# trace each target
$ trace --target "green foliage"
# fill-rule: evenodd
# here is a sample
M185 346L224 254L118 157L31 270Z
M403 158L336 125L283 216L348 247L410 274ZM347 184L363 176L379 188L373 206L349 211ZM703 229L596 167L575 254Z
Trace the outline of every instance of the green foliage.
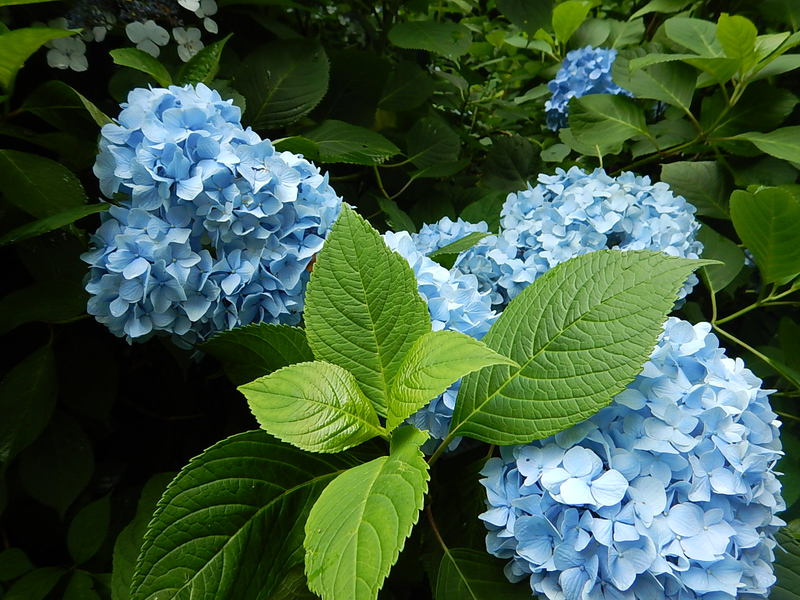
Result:
M460 389L449 438L464 434L488 443L508 445L544 438L579 422L609 403L638 373L656 341L658 327L666 317L674 301L668 290L676 293L690 273L703 263L644 251L599 251L574 258L545 273L509 304L484 339L486 345L517 362L521 367L493 366L465 378Z
M473 232L463 237L432 252L427 256L447 268L451 268L459 254L473 247L482 239L490 235L490 233Z
M16 228L0 237L0 246L15 243L30 238L35 237L71 224L80 219L90 215L102 212L108 209L110 205L106 204L92 204L79 206L57 213Z
M105 496L87 505L77 513L70 525L67 535L68 550L76 565L81 565L94 556L105 539L108 529L110 517L110 496Z
M661 180L669 184L674 193L684 196L697 210L697 214L722 219L728 218L728 199L729 195L727 178L724 169L714 161L680 161L663 165L661 172Z
M743 268L745 259L743 251L734 243L727 238L719 234L708 226L704 225L697 236L703 245L703 258L718 261L722 264L702 266L701 272L710 290L717 293L722 290L736 278Z
M484 552L466 548L454 548L445 550L440 563L436 581L435 600L526 600L530 598L530 594L526 587L513 585L508 582L499 561Z
M378 458L338 475L322 493L309 514L305 527L306 572L309 588L325 600L343 598L358 600L374 600L418 518L429 478L428 467L419 448L428 435L411 427L402 427L393 434L390 455Z
M329 163L344 163L364 165L376 165L401 152L394 144L381 135L368 129L336 120L326 120L318 127L306 133L306 137L314 143L315 154L319 161Z
M389 40L395 45L405 49L424 50L435 53L454 59L466 53L471 41L470 31L462 25L450 23L442 23L431 21L416 21L397 24L388 33Z
M164 87L168 86L172 84L172 78L165 66L161 64L158 60L146 52L135 48L121 48L110 51L110 54L115 64L131 68L145 73L151 76L155 82Z
M596 94L574 99L570 103L569 126L570 137L562 137L562 141L575 150L602 155L619 153L622 147L622 143L638 135L650 136L646 127L644 114L641 108L633 101L623 96L604 94Z
M203 48L188 61L182 65L177 74L176 78L178 85L195 84L200 83L211 84L218 72L219 68L219 64L225 45L233 34L229 34L217 42Z
M17 73L23 66L26 60L44 44L51 40L72 35L76 32L61 29L41 28L25 28L0 33L0 87L9 90L13 87Z

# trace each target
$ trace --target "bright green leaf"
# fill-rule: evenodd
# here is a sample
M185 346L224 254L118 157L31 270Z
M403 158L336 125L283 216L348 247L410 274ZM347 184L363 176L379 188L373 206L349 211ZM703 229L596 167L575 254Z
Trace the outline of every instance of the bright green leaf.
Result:
M716 36L721 45L726 56L737 61L742 70L747 70L755 64L756 58L755 50L756 48L757 28L750 20L745 17L737 15L731 16L723 12L719 18L716 30Z
M461 143L459 135L448 126L440 117L423 117L415 123L409 132L407 142L409 160L420 169L443 163L452 163L458 159Z
M762 276L767 283L776 282L800 273L800 201L790 192L781 188L766 188L754 194L737 189L731 196L731 218L737 233L744 244L753 254Z
M109 204L101 203L95 204L78 206L18 227L5 234L0 237L0 246L9 244L13 244L26 239L38 236L73 223L78 220L90 215L105 211L109 208Z
M305 526L306 571L309 588L326 600L374 600L418 518L427 489L428 467L419 448L427 438L426 434L410 426L398 429L393 435L390 456L381 457L344 472L328 485L312 508Z
M130 593L131 581L147 527L152 517L159 499L167 486L175 478L175 473L159 473L150 478L143 488L137 506L136 514L133 519L120 533L115 542L113 552L113 564L110 583L112 600L130 600Z
M23 66L26 60L44 44L54 39L73 35L77 32L62 29L46 28L25 28L9 31L0 35L0 87L10 90L18 72Z
M3 183L1 190L7 201L35 217L42 218L60 213L67 209L84 205L86 201L86 195L80 182L74 174L57 162L38 155L12 150L0 150L0 179Z
M618 152L622 142L639 135L648 135L643 109L631 99L624 96L607 94L593 94L571 100L569 108L569 122L571 134L579 140L581 145L594 147L602 154Z
M800 54L789 54L781 56L775 58L762 68L758 69L757 73L750 80L754 81L782 74L800 68Z
M405 49L424 50L454 59L466 53L472 40L471 32L464 26L456 23L428 21L412 21L399 23L389 31L388 38L394 45Z
M9 462L21 451L37 439L47 425L56 401L57 388L55 366L52 347L49 343L32 353L8 371L0 383L0 472L4 471Z
M445 551L440 563L436 581L435 600L530 600L531 596L528 586L510 583L503 573L503 563L485 552L464 548L453 548Z
M432 252L428 256L433 260L448 269L452 268L459 254L473 247L484 238L493 234L485 232L473 232Z
M722 219L728 219L728 206L729 186L725 172L716 161L681 161L662 165L661 180L670 185L674 194L682 196L697 208L697 214Z
M247 399L250 408L262 428L272 435L299 448L312 452L340 452L384 433L375 410L368 399L364 396L352 374L339 366L329 363L316 361L290 365L237 388Z
M744 133L734 136L734 139L742 139L751 142L760 150L774 157L796 163L800 162L800 126L792 126L778 129L767 133L753 132Z
M399 153L400 149L382 135L369 129L336 120L326 120L316 128L306 133L305 136L316 144L318 152L318 158L321 162L358 164L363 165L377 165L382 163L387 159Z
M678 12L691 2L693 0L652 0L635 12L629 19L632 20L654 12L670 14L669 13Z
M525 32L531 37L541 28L547 28L551 22L553 9L553 0L538 0L534 1L526 0L497 0L496 4L499 11L512 23L521 30Z
M132 581L132 600L164 600L242 598L269 598L291 568L303 561L304 526L308 512L323 488L340 473L357 463L345 455L320 455L308 454L275 440L263 431L252 431L233 436L216 444L191 461L167 488L150 523Z
M76 515L70 524L67 534L67 546L71 557L76 565L80 565L92 558L99 549L103 542L107 533L110 519L110 496L107 495L83 507Z
M718 292L732 282L744 266L744 253L736 244L704 224L696 237L703 245L702 258L720 261L723 264L715 265L708 265L701 268L701 273L705 282L711 291Z
M215 77L219 69L219 62L225 45L233 34L228 34L224 38L204 47L198 52L188 61L181 66L176 77L176 84L181 85L203 83L207 85L211 84Z
M256 129L270 129L290 124L309 112L319 103L328 89L329 67L327 56L320 45L309 40L280 40L263 46L243 60L235 78L234 85L245 97L247 106L243 120Z
M592 6L591 2L584 0L568 0L558 4L553 8L552 15L552 24L557 40L562 43L566 43L585 20Z
M716 37L716 31L717 27L714 23L700 19L687 17L674 17L667 20L664 24L664 30L668 38L700 56L707 57L723 57L724 53Z
M490 443L502 445L525 443L554 434L587 418L606 405L637 375L655 344L661 325L674 304L676 293L694 269L703 265L704 261L681 259L650 251L618 251L604 250L579 256L557 266L540 277L509 304L483 340L490 347L516 361L521 367L493 366L467 376L462 383L454 414L451 435L465 435Z
M318 257L308 285L304 315L308 340L316 358L339 365L351 372L381 415L386 415L389 386L405 354L417 338L430 330L430 319L426 305L418 294L416 278L404 258L388 248L379 235L366 221L344 204L342 211Z
M258 323L218 333L201 345L201 349L216 357L223 363L226 373L234 384L240 385L294 363L313 361L314 357L309 346L303 329L280 324Z
M470 373L491 365L503 364L517 366L513 361L499 354L481 342L467 335L453 331L432 331L417 339L406 355L392 383L389 399L389 408L387 420L387 429L392 430L412 414L442 393L457 380Z
M157 59L148 53L136 48L119 48L114 49L109 52L115 64L131 68L145 73L151 76L157 83L163 87L167 87L173 83L170 75L165 66Z

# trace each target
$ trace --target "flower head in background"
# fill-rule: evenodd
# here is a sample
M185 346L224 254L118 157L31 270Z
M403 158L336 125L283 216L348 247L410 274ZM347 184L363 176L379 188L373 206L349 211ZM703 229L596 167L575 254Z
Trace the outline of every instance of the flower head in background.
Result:
M506 574L512 582L529 578L533 592L550 600L632 600L661 597L670 600L766 598L775 578L772 567L775 530L785 523L775 515L785 508L773 467L781 455L777 416L769 407L768 392L740 360L726 357L708 323L694 325L672 317L641 374L612 404L584 422L554 436L527 445L502 448L502 457L489 460L483 471L488 510L480 516L488 528L487 551L507 560Z
M587 173L573 166L568 172L558 168L555 175L540 175L536 186L509 195L502 209L499 236L486 238L459 257L455 267L463 272L475 274L481 283L481 289L492 290L494 307L502 308L540 275L556 265L578 255L604 248L627 250L651 250L688 258L698 258L703 245L695 238L700 226L694 216L695 208L681 196L675 196L665 182L651 183L649 178L626 172L612 178L601 169ZM693 274L679 293L678 299L683 299L698 281Z
M477 224L470 223L458 218L456 222L447 217L434 224L425 224L418 233L412 235L415 245L420 252L426 255L463 238L472 233L488 233L488 226L484 221Z
M291 323L299 322L309 265L339 212L341 201L317 167L298 155L276 151L268 141L240 125L240 109L203 84L193 86L132 90L115 124L105 125L94 170L104 194L120 203L102 216L102 226L92 238L92 248L83 257L91 266L87 290L92 294L87 310L117 335L139 340L157 331L170 332L180 344L190 345L218 331L260 321Z
M611 76L611 69L617 50L587 47L570 51L566 56L555 78L548 83L548 88L552 94L545 104L547 126L554 131L568 126L568 105L571 98L594 94L632 95L614 83Z
M151 19L143 22L134 21L127 24L125 28L126 34L132 43L136 44L136 48L145 52L154 57L158 57L160 53L160 47L166 45L169 41L170 37L168 31Z

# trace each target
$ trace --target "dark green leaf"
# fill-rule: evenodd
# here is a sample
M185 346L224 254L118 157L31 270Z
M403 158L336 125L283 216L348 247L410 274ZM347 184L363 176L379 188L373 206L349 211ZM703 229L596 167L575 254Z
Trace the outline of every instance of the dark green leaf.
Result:
M176 81L178 85L183 85L190 84L194 85L198 83L211 84L215 77L219 69L219 62L225 45L233 34L229 34L222 39L204 47L188 61L181 66L176 77Z
M599 154L618 153L622 142L639 135L648 136L643 109L631 99L624 96L607 94L596 94L571 99L569 109L569 122L571 135L577 138L582 146L594 147ZM561 140L570 145L565 139Z
M779 545L775 550L776 559L775 566L775 573L777 581L770 593L770 600L800 600L800 535L798 535L798 521L793 521L784 530L779 530L776 536Z
M697 214L723 219L728 219L728 207L729 185L724 171L716 161L682 161L673 163L663 164L661 172L661 180L669 184L676 195L681 195L697 208Z
M31 322L62 323L74 320L85 315L88 296L79 280L49 279L13 291L0 299L0 334L7 332L21 325Z
M43 600L52 590L66 572L66 569L54 567L45 567L31 571L15 582L6 592L3 596L3 600Z
M717 27L714 23L700 19L685 17L674 17L667 20L664 24L664 29L668 38L700 56L707 57L723 57L724 53L716 37L716 31Z
M394 231L407 231L413 234L417 229L413 221L406 212L400 209L396 201L380 196L377 199L379 207L386 217L387 225Z
M329 67L327 56L320 45L309 40L280 40L263 46L244 59L235 78L235 87L246 97L247 107L243 120L256 129L268 129L290 124L309 112L319 103L328 89Z
M459 254L471 248L484 238L493 234L481 232L472 232L463 237L440 248L429 254L429 258L437 262L441 265L448 269L452 268Z
M294 363L311 361L314 357L308 344L304 330L298 327L292 327L285 325L258 323L219 333L201 345L201 349L219 359L223 364L227 375L235 385L240 385Z
M47 425L56 402L57 386L52 346L48 343L28 356L10 370L0 382L0 472L4 471L9 462L21 451L37 439Z
M413 62L407 61L401 61L391 73L385 85L378 105L382 110L399 111L411 110L418 107L430 97L434 90L434 83L429 74Z
M309 160L316 161L319 157L319 148L316 142L302 136L291 136L272 141L275 149L282 152L287 151L302 155Z
M538 158L538 151L528 139L518 135L507 137L500 137L493 140L492 146L488 153L485 167L484 183L488 186L503 192L509 192L527 188L528 182L535 181L540 165Z
M553 8L553 0L539 0L535 1L525 0L497 0L496 4L498 9L509 21L532 37L539 28L547 28L551 23Z
M397 23L388 33L389 40L395 45L405 49L424 50L445 56L454 59L466 53L472 40L471 33L465 26L450 22L419 21Z
M263 431L252 431L233 436L216 444L191 461L167 488L149 525L132 583L132 600L192 598L268 598L292 567L303 562L304 526L308 512L323 488L341 472L357 463L343 455L312 455L276 441Z
M457 161L460 149L460 136L450 128L448 124L438 117L424 117L415 123L409 132L407 142L409 160L420 169L443 163L452 163Z
M162 87L166 87L172 84L172 78L164 65L150 54L136 48L119 48L114 49L109 52L115 64L131 68L145 73L149 75Z
M378 165L401 150L383 136L371 130L358 126L335 120L326 120L321 125L304 135L316 144L318 153L318 158L321 162L358 164L363 165Z
M800 201L790 192L781 188L766 188L754 194L740 190L735 190L731 197L731 217L737 233L744 244L753 254L765 283L777 282L800 273L800 246L797 242L800 238Z
M715 265L708 265L701 268L701 273L710 290L717 293L732 282L744 266L744 253L736 244L704 224L696 237L704 246L702 258L719 261L723 264Z
M634 55L619 54L613 64L613 81L623 88L633 93L636 97L659 100L668 104L677 106L689 114L697 78L695 69L680 62L666 62L635 70L630 69L630 58Z
M703 261L674 258L657 252L604 250L581 255L557 266L540 277L508 305L483 341L499 353L516 361L522 367L493 366L467 376L462 382L452 422L451 435L465 435L490 443L502 445L525 443L552 435L585 419L607 404L638 374L653 348L662 324L674 303L676 293L693 270L703 265Z
M386 414L389 386L405 354L417 338L430 330L430 319L426 305L419 295L414 274L405 259L387 247L380 236L366 221L344 204L341 213L316 261L306 293L305 324L309 343L317 359L337 364L353 373L364 392L382 416Z
M7 201L37 218L41 218L60 213L69 208L83 205L86 201L86 195L80 182L73 173L55 161L37 155L11 150L0 150L0 179L3 183L2 191Z
M20 455L19 472L23 488L37 501L56 510L62 515L89 482L94 468L94 459L91 444L83 430L75 419L63 413L57 412L45 431L37 441Z
M33 570L34 566L24 551L18 548L9 548L0 552L0 582L4 582L16 579L28 572Z
M28 96L20 108L37 116L55 127L86 136L86 132L84 115L88 116L99 128L113 121L92 102L80 93L68 85L58 80L53 80L44 83Z
M110 496L105 496L82 508L71 522L67 534L67 546L71 557L76 565L80 565L93 557L102 544L107 534L110 518Z
M78 206L18 227L0 237L0 246L15 243L22 240L38 236L73 223L81 218L107 210L111 205L102 203L104 204L95 204Z
M736 139L742 139L751 142L760 150L774 157L796 163L800 162L800 126L794 126L790 127L785 127L768 133L752 132L743 133L733 137Z
M511 584L503 573L503 563L485 552L464 548L452 548L445 551L440 564L435 589L435 600L529 600L531 596L529 586L523 584Z
M89 573L85 571L77 570L72 575L64 591L64 595L62 600L102 600L101 596L97 590L95 578Z
M62 29L44 28L22 28L0 34L0 87L8 90L12 87L18 71L22 68L26 60L44 44L51 40L63 37L67 37L75 34L75 32Z

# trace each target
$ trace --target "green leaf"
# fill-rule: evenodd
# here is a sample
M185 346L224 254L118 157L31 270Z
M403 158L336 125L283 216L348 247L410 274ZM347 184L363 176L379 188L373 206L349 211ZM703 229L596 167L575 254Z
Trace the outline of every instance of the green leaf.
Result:
M76 565L80 565L94 556L102 544L107 534L110 518L110 496L107 495L87 505L80 510L70 524L67 534L67 546L71 557Z
M243 120L256 129L270 129L290 124L309 112L319 103L328 89L329 63L323 48L317 43L304 40L280 40L263 46L244 59L234 81L235 88L245 96L247 107Z
M481 342L467 335L453 331L432 331L417 339L406 355L392 383L389 399L389 409L387 419L387 429L392 430L400 424L409 416L441 394L451 385L469 373L491 365L503 364L517 366L515 362L497 353Z
M682 196L697 208L697 214L722 219L728 219L728 194L729 185L724 171L716 161L681 161L662 165L661 180L670 185L674 194Z
M94 577L86 571L76 570L73 573L64 591L63 600L103 600L96 588L96 581Z
M459 135L441 118L428 116L420 119L416 122L409 132L407 142L409 160L420 169L443 163L450 163L457 161L461 144Z
M392 231L407 231L413 234L417 229L413 221L406 212L401 209L395 200L389 199L378 195L377 200L378 204L386 219L387 224Z
M696 84L697 76L695 69L680 62L666 62L635 70L630 69L630 57L619 54L613 64L613 78L615 83L634 94L638 98L655 99L680 108L689 114Z
M309 588L326 600L374 600L418 518L427 489L428 467L419 448L427 438L426 434L410 426L398 429L393 435L390 456L381 457L342 473L324 490L310 512L305 529L306 571Z
M278 150L282 152L287 151L302 155L306 158L313 161L318 160L319 154L319 147L315 142L302 136L290 136L285 138L281 138L273 141L273 146Z
M9 548L0 552L0 582L4 582L16 579L28 572L33 570L34 566L24 551L18 548Z
M329 363L316 361L291 365L237 388L247 399L250 408L262 428L272 435L299 448L312 452L340 452L385 433L378 420L378 416L370 402L364 395L352 374L339 366Z
M459 254L473 247L484 238L493 234L482 232L472 232L461 238L436 250L427 256L433 260L448 269L452 268Z
M500 561L484 552L466 548L453 548L445 551L440 563L436 581L435 600L529 600L531 596L528 586L509 583L503 572L503 565Z
M404 49L423 50L442 55L454 59L466 53L472 40L471 32L464 25L447 22L422 21L415 21L411 22L403 22L396 25L389 31L388 38L394 45Z
M512 23L530 36L534 35L538 29L546 28L551 22L553 10L553 0L540 0L533 2L529 0L497 0L496 4L499 11Z
M568 0L558 4L553 8L552 15L552 24L557 40L562 43L566 43L585 20L592 6L591 2L584 0Z
M409 61L400 61L387 79L378 104L379 108L391 111L404 111L411 110L420 106L434 93L434 82L430 75L416 64Z
M790 54L777 57L761 68L757 72L750 80L753 81L775 76L800 68L800 54Z
M145 52L136 48L119 48L114 49L109 52L114 63L118 65L131 68L145 73L151 76L160 86L165 87L173 84L172 78L165 66L157 59Z
M633 20L648 14L655 12L668 14L669 13L677 12L681 10L693 0L651 0L651 1L631 15L630 20Z
M313 361L314 357L309 346L303 329L285 325L258 323L221 332L202 344L200 348L220 360L223 364L227 375L236 386L294 363Z
M719 261L723 264L715 265L708 265L701 268L703 278L710 290L714 292L719 292L732 282L744 266L744 253L736 244L704 224L696 237L704 246L702 257L708 259Z
M5 234L0 237L0 246L11 244L30 238L38 236L73 223L78 220L90 215L105 211L110 207L110 204L100 203L96 204L78 206L18 227Z
M208 85L212 83L219 69L219 62L225 45L233 34L228 34L224 38L206 46L198 52L188 61L181 66L176 77L177 84L180 85L203 83Z
M40 3L56 1L58 0L0 0L0 7L19 5L33 4Z
M318 256L306 293L305 321L308 340L316 358L339 365L352 373L381 416L386 414L389 386L405 354L417 338L431 330L430 319L426 305L418 294L416 278L405 260L386 246L379 234L347 205L343 205L341 213Z
M20 455L19 464L19 473L23 489L33 498L42 504L56 509L62 516L89 482L94 468L94 458L91 443L77 421L64 413L57 412L40 438Z
M571 100L569 108L569 122L571 134L579 139L582 145L594 147L602 154L619 152L621 143L637 135L648 136L643 109L631 99L621 95L601 94L593 94Z
M9 462L22 450L35 441L46 427L56 402L57 389L55 367L52 346L48 343L25 358L11 369L0 382L0 472L4 471Z
M79 280L65 279L53 279L34 283L28 286L17 289L0 298L0 334L8 332L21 325L31 322L62 323L74 320L85 315L88 295Z
M88 116L99 127L112 123L112 119L104 113L92 102L72 87L58 80L52 80L42 84L27 97L22 105L21 110L32 113L55 127L72 131L86 136L86 130L81 117Z
M6 200L34 217L41 218L60 213L69 208L85 205L86 195L77 177L70 171L55 161L37 155L11 150L0 150L0 179L3 183L2 190Z
M775 574L777 578L777 582L770 591L770 600L800 600L800 535L798 535L798 521L792 521L787 528L779 530L775 536L778 542L775 552L776 559L775 564Z
M0 87L11 90L18 71L22 68L26 60L44 44L54 39L73 35L77 32L62 29L44 28L25 28L9 31L0 35Z
M694 269L707 263L703 261L676 258L650 251L617 251L605 250L586 254L562 263L540 277L509 304L483 340L488 346L517 362L522 367L494 366L467 376L462 383L454 414L451 436L465 435L490 443L502 445L525 443L552 435L585 419L610 402L640 371L655 344L661 325L674 304L676 293Z
M756 63L756 39L758 34L756 26L746 17L737 15L731 16L723 12L719 18L716 30L716 36L721 45L726 56L737 61L743 71L749 69Z
M263 431L252 431L233 436L216 444L191 461L167 488L149 525L132 583L132 600L165 600L191 598L269 598L291 568L303 561L303 530L308 512L321 491L337 474L357 463L345 455L318 455L308 454L275 440Z
M369 129L336 120L326 120L321 125L304 135L316 144L318 151L318 158L321 162L358 164L371 166L383 163L386 159L399 153L400 149L382 135Z
M159 499L167 486L175 478L175 473L160 473L150 478L144 486L141 493L134 518L120 533L115 542L113 552L113 565L110 584L112 600L130 600L131 581L147 527L152 517Z
M528 139L518 135L495 138L488 153L484 173L484 183L488 186L504 192L510 192L526 188L529 182L536 179L539 171L538 151Z
M26 574L12 585L2 597L5 600L44 600L66 572L66 569L55 567L42 567L34 570Z
M754 194L740 190L735 190L731 196L731 217L737 233L744 244L753 254L764 281L768 283L776 282L800 273L800 201L790 192L781 188L766 188Z
M717 27L714 23L700 19L685 17L674 17L667 20L664 24L664 31L668 38L700 56L707 57L724 57L722 48L717 39L716 34Z
M768 133L750 132L740 134L732 137L735 139L742 139L751 142L760 150L772 156L795 163L800 162L800 126L792 126L778 129Z

